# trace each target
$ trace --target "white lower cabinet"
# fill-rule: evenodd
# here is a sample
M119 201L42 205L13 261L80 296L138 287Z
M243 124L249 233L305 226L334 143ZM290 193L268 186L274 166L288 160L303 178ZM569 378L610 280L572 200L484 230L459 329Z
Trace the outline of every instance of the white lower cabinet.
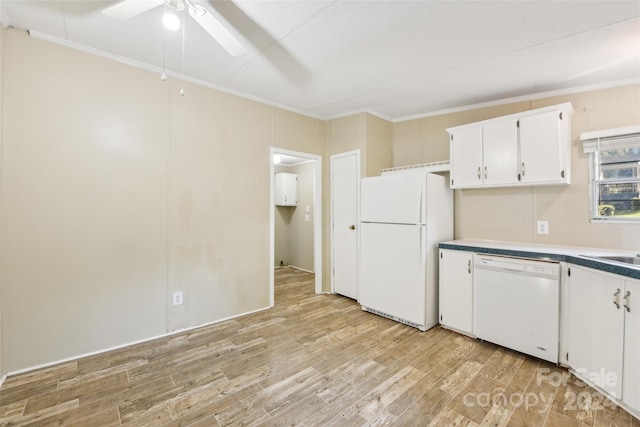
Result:
M469 335L473 335L473 253L471 252L441 249L439 259L439 301L440 323L445 327Z
M614 294L620 296L624 287L623 279L591 269L571 265L568 280L568 343L567 347L569 364L581 378L599 387L620 399L622 392L622 378L624 326L624 311L613 302Z
M624 402L636 412L635 416L640 417L640 281L634 280L627 280L625 283L624 305L625 313L624 363L623 370L623 388L622 397Z
M562 333L560 339L561 361L567 364L580 379L604 392L640 420L640 280L567 262L562 264L566 274L561 296L560 312ZM479 313L474 305L478 296L484 293L482 287L473 284L480 277L478 272L474 272L474 257L481 256L469 251L450 249L439 249L439 320L443 327L474 337L482 335L478 324L474 324L474 312Z
M640 282L612 274L580 266L570 265L567 293L568 297L567 334L567 362L579 377L588 383L597 386L635 411L640 411Z

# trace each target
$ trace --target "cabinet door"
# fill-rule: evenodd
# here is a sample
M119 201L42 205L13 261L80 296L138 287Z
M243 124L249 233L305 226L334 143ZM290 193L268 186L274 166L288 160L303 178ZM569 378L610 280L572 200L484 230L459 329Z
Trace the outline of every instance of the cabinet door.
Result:
M477 187L482 185L482 126L466 128L455 131L451 136L450 143L451 183L451 188L460 188Z
M627 280L626 283L625 295L628 295L626 300L628 308L624 306L625 312L625 323L623 382L623 401L635 410L640 412L640 281Z
M473 288L472 253L464 251L440 250L439 273L439 299L440 323L446 327L471 335L473 331Z
M490 123L483 126L483 168L482 172L484 185L509 185L518 183L518 137L517 122L514 118L510 120Z
M568 286L568 363L582 379L599 387L618 398L621 398L622 386L623 344L624 312L622 306L624 283L622 279L590 269L571 265ZM619 297L620 307L613 303L616 293Z
M569 119L566 114L561 118L562 113L557 110L520 118L519 123L520 157L521 183L559 183L568 182L568 153L570 142L566 127Z
M275 204L279 206L297 206L297 175L289 173L277 173L275 177L275 190L274 192Z

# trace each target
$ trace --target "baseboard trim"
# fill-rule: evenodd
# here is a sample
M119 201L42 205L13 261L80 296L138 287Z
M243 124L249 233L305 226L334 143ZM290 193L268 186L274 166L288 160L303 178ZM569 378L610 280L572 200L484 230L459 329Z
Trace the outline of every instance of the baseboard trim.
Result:
M268 306L251 311L194 326L169 332L159 335L130 342L115 346L62 359L30 367L8 372L0 380L0 388L7 377L14 376L46 368L80 359L109 352L115 350L143 343L176 335L197 329L221 323L230 320L267 310L273 308L273 305Z
M288 267L292 268L309 273L314 274L316 274L313 271L309 270L299 267L291 265Z

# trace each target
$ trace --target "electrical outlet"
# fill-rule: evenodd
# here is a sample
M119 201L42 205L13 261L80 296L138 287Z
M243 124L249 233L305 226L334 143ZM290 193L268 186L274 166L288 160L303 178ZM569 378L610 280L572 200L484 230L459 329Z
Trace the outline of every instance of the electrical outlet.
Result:
M537 234L548 235L549 233L549 226L548 221L537 221Z
M183 293L182 291L178 291L173 293L173 305L175 306L184 304L183 303Z

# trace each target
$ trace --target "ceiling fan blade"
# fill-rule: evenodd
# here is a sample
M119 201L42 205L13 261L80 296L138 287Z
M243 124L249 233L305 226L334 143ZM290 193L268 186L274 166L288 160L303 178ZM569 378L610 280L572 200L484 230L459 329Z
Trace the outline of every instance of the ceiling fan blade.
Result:
M204 30L208 33L232 56L237 56L243 54L246 50L245 46L212 14L205 8L199 5L190 5L189 10L190 14L198 24L202 26Z
M103 14L109 17L120 20L126 20L142 13L166 2L163 0L124 0L102 10Z

